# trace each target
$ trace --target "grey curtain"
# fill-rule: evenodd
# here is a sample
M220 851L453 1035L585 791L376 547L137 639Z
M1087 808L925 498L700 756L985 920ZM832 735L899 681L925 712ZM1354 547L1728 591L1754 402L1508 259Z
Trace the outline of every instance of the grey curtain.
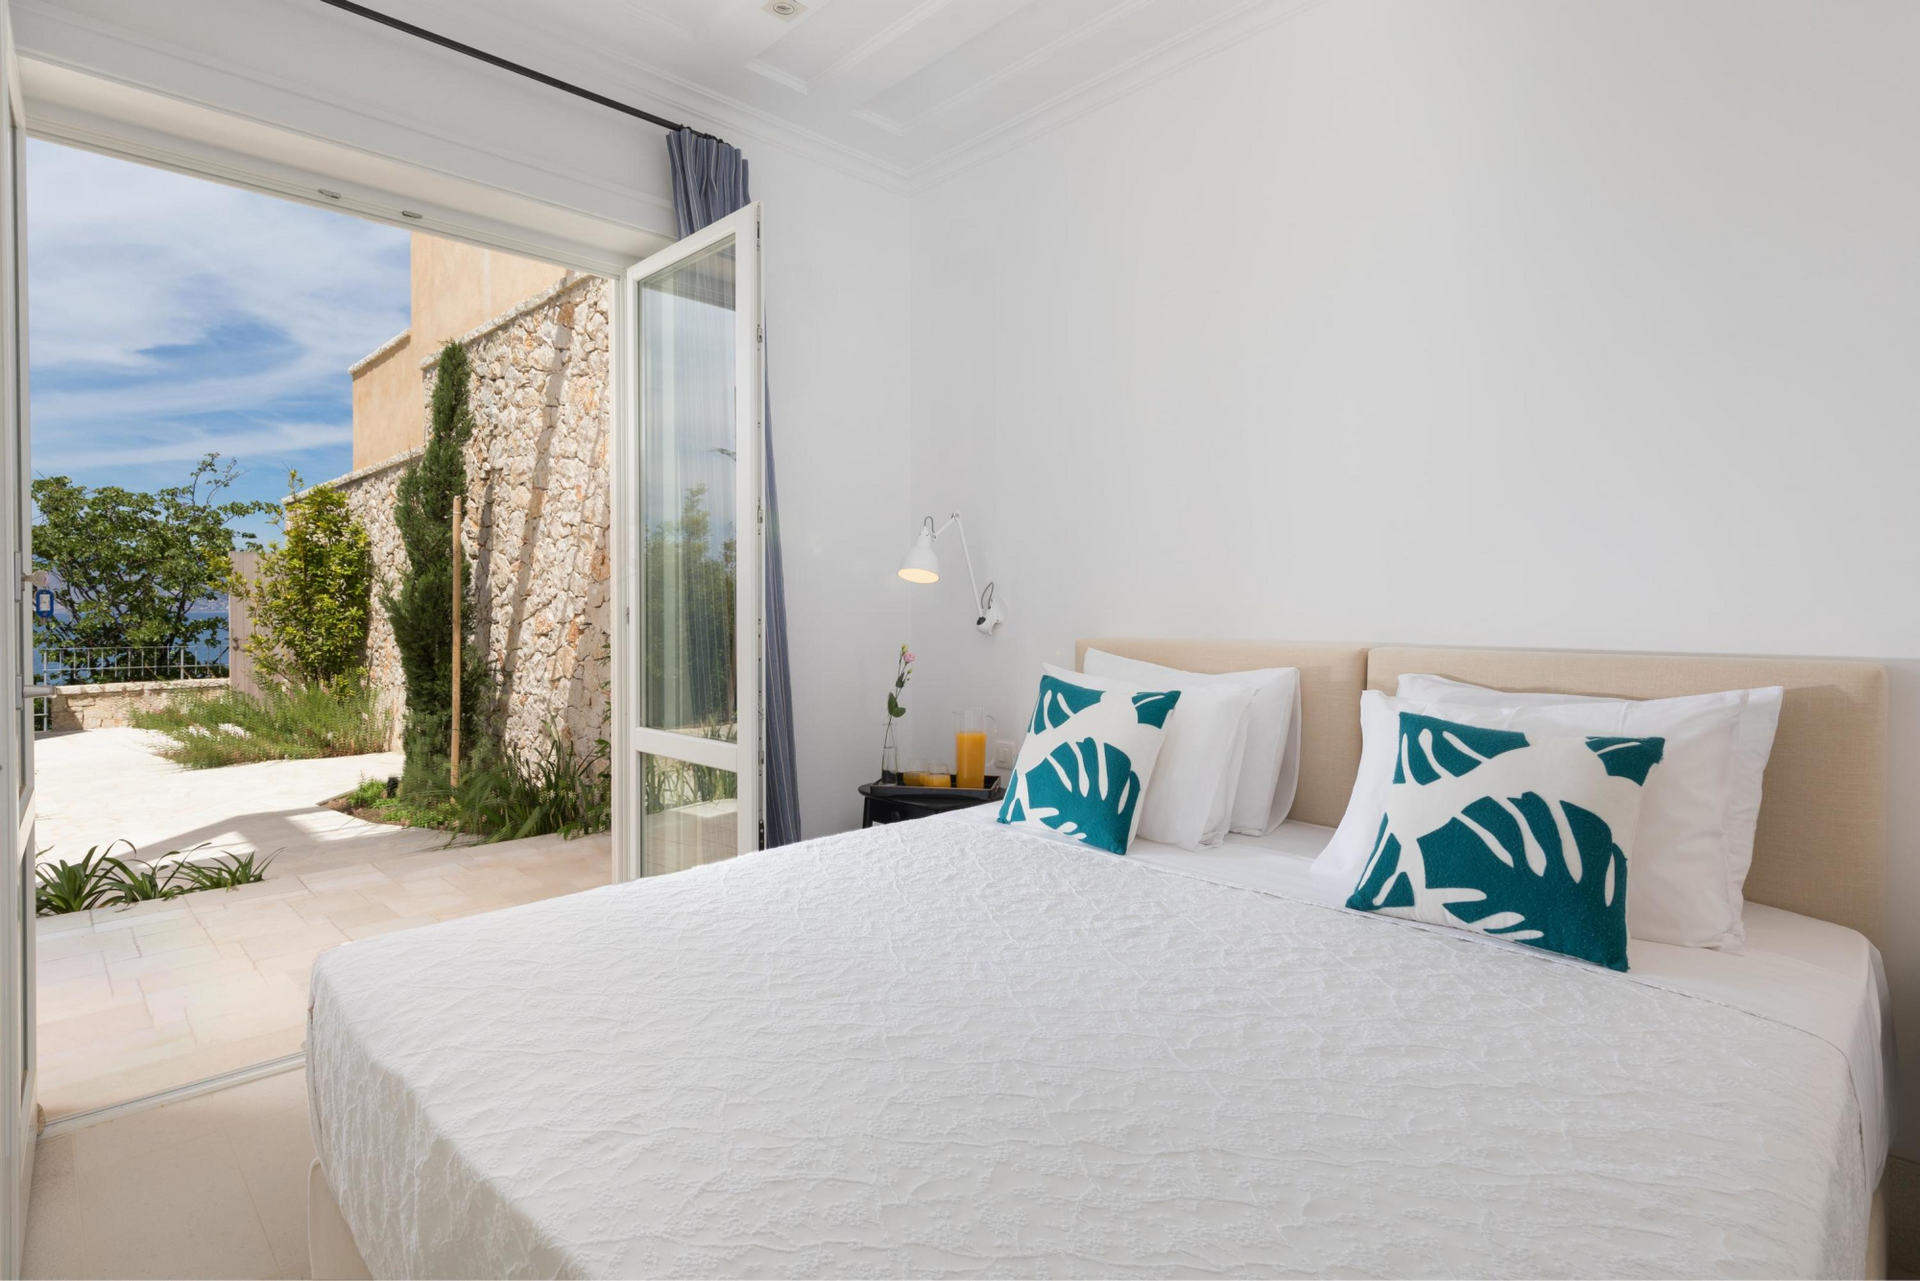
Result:
M764 465L767 508L764 574L765 683L763 688L765 833L763 846L774 847L801 840L797 789L787 623L769 391L763 410L765 449ZM718 140L682 128L666 137L674 189L677 235L685 237L749 203L749 165L740 151Z

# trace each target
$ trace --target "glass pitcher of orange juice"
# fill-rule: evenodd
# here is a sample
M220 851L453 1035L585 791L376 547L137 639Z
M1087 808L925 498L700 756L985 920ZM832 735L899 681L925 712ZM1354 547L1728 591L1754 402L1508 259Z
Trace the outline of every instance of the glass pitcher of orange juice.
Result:
M994 718L983 710L967 709L954 712L956 723L954 787L965 789L981 789L985 787L985 775L988 742L993 732Z

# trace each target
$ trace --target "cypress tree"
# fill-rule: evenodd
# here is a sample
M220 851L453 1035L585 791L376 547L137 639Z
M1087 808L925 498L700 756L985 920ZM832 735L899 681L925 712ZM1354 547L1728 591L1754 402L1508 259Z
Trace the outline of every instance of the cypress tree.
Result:
M447 786L452 720L452 501L467 490L463 448L474 429L469 408L470 363L464 347L450 340L439 354L426 444L422 454L397 484L395 519L408 561L398 592L385 595L382 601L393 631L405 680L406 719L402 789L409 796L430 797ZM474 648L470 567L464 554L458 569L462 585L462 753L479 745L474 731L480 723L480 702L485 690L484 661Z

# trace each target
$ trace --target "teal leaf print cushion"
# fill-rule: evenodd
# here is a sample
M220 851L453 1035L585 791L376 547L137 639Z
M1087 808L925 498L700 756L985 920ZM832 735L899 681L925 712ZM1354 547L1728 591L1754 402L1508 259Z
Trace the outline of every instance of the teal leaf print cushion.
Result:
M1178 691L1127 692L1087 688L1050 675L1042 677L1033 713L997 820L1003 824L1040 827L1119 855L1127 851L1138 823L1140 803L1164 739L1165 727L1181 696Z
M1397 759L1387 807L1372 853L1346 906L1505 938L1623 971L1628 969L1626 910L1629 862L1643 785L1664 754L1663 738L1553 737L1477 727L1403 711L1400 715Z

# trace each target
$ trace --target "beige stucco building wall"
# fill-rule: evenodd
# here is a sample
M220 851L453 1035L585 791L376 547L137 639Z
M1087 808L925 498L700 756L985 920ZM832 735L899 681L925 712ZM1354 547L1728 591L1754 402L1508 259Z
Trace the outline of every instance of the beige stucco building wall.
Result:
M415 232L411 240L410 327L352 366L353 469L358 472L423 445L425 412L423 363L433 357L445 341L460 337L564 280L568 272L559 266Z
M351 367L352 387L352 469L359 470L424 443L424 423L421 410L421 382L416 360L411 358L411 329L392 339Z

